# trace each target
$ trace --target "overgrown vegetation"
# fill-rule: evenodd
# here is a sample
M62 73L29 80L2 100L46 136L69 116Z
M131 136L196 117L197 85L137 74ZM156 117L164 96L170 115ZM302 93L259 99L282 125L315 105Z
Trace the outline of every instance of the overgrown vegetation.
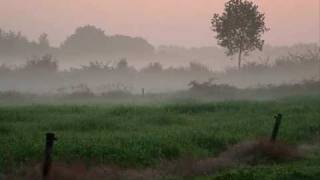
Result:
M268 63L261 64L255 63L248 63L243 66L241 70L230 68L223 72L215 72L203 64L192 62L186 67L164 67L159 63L151 63L142 69L138 69L128 64L127 59L122 59L114 63L104 63L97 61L82 66L77 68L71 68L67 70L59 70L58 66L58 62L54 57L47 55L40 58L36 57L29 60L26 64L19 66L8 66L4 65L0 66L0 83L1 87L0 91L15 91L23 93L46 94L65 93L70 94L72 91L85 90L80 88L77 90L71 87L86 86L87 90L90 89L90 93L101 94L105 94L111 91L122 91L126 93L140 94L142 89L147 93L159 93L179 91L187 89L188 85L191 81L199 83L205 82L209 79L214 79L213 83L218 88L225 85L232 86L239 88L255 88L268 85L277 86L281 84L297 84L303 81L308 81L319 80L319 54L317 49L300 54L293 54L280 58L272 64Z
M82 84L71 86L67 86L57 89L57 92L52 94L45 94L23 93L16 91L4 91L0 92L0 105L14 105L43 104L72 104L76 103L81 104L103 104L107 103L114 104L123 104L127 103L134 104L153 104L179 101L182 102L194 101L201 102L206 102L232 100L274 100L280 98L291 98L297 96L316 96L320 95L320 81L312 80L292 84L272 85L261 85L258 87L242 89L225 84L220 84L216 83L216 79L213 78L203 82L193 81L189 82L189 90L178 91L170 93L156 93L144 92L144 90L138 94L132 93L132 89L123 84L113 84L101 86L98 88L96 92L89 88L86 84Z
M44 143L44 132L55 132L59 139L55 147L54 156L55 161L71 162L82 161L91 164L115 164L124 167L138 168L147 167L156 167L164 161L178 160L187 156L197 158L214 157L232 145L245 141L263 137L269 137L274 122L272 115L279 112L283 113L284 117L279 138L283 141L296 146L318 146L318 135L320 131L320 123L318 119L320 115L320 100L318 96L261 102L238 101L199 104L195 103L151 105L140 106L134 105L109 106L105 105L61 105L57 106L41 105L0 107L0 166L1 172L13 173L14 167L20 167L42 159ZM263 178L271 176L268 172L272 172L272 178L292 177L291 169L301 173L300 166L304 168L303 176L315 178L319 172L314 170L320 167L318 153L312 151L304 159L286 163L274 164L260 164L253 168L237 167L230 171L222 171L214 175L214 178L232 177L251 178L255 176Z

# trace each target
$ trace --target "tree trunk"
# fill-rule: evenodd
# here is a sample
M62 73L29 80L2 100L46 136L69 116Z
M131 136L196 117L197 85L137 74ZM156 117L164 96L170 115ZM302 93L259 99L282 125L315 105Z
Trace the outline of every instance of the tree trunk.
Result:
M241 47L239 51L238 62L238 68L240 71L241 67L242 53L242 51Z

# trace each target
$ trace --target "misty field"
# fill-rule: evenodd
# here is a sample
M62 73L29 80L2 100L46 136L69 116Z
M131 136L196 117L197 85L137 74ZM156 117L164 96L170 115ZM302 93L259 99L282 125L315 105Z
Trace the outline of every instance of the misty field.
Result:
M84 162L87 166L114 165L123 168L129 168L140 169L151 168L158 169L163 163L174 162L187 158L202 159L216 156L236 144L247 141L269 138L274 122L274 115L280 112L284 115L280 130L279 138L281 141L304 150L302 157L296 160L288 161L263 161L254 165L244 164L235 167L222 169L207 176L195 176L201 179L279 179L315 179L320 176L319 134L320 130L320 97L300 97L269 101L238 101L207 103L165 103L157 105L41 105L15 106L0 106L0 172L7 174L18 173L20 169L32 164L41 162L43 157L44 143L44 133L49 132L55 132L58 139L54 147L54 161L70 163L75 162ZM180 179L181 175L173 174L160 178Z

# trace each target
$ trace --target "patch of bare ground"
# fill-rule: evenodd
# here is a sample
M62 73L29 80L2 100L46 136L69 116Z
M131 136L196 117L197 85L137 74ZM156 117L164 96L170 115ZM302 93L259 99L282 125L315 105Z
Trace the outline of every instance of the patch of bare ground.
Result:
M216 157L211 157L201 160L190 157L174 161L161 163L158 168L150 169L152 168L144 169L127 169L116 166L104 166L88 167L83 163L76 163L70 164L53 162L50 175L46 180L102 180L106 179L115 180L143 180L158 179L164 176L168 176L172 175L185 177L205 175L212 175L221 170L232 168L241 165L253 166L259 164L274 162L279 162L295 160L303 157L303 154L299 148L280 142L273 143L266 140L260 140L256 141L250 141L237 144L231 147ZM13 180L18 180L22 179L27 180L38 180L42 179L41 174L41 164L37 164L25 169L17 175L13 176L8 176L4 179Z
M220 170L231 168L241 165L245 165L252 166L260 164L264 164L272 162L277 162L277 163L294 160L298 159L303 157L303 153L297 147L286 144L281 142L277 142L273 143L269 141L265 140L261 140L257 141L250 141L237 144L231 147L227 150L223 152L218 156L213 158L209 158L197 161L198 162L193 163L191 170L185 176L210 175Z

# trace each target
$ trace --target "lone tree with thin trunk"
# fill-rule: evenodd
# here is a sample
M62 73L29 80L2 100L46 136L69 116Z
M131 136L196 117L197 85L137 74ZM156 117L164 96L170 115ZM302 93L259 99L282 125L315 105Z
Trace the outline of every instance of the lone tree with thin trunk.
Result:
M248 55L250 51L257 49L262 50L265 41L261 39L263 33L269 30L268 29L265 24L265 17L264 13L259 12L258 8L259 7L252 2L245 0L229 0L225 5L224 11L221 15L217 14L214 15L211 21L212 26L212 30L217 33L216 37L220 46L227 48L226 55L231 56L238 53L238 68L241 69L241 63L243 55Z

